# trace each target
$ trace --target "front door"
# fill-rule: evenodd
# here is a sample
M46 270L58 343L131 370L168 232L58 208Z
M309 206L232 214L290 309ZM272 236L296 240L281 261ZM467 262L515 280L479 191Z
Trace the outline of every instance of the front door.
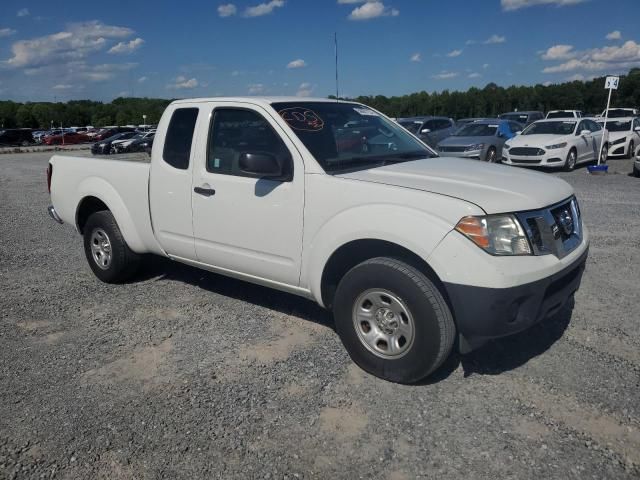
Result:
M299 284L302 238L304 198L304 166L300 154L271 115L260 107L244 104L220 103L212 105L210 119L198 125L198 159L194 168L192 202L195 245L197 257L200 262L224 270L295 286ZM282 166L289 177L275 180L257 177L240 170L239 156L250 153L268 154L274 156Z

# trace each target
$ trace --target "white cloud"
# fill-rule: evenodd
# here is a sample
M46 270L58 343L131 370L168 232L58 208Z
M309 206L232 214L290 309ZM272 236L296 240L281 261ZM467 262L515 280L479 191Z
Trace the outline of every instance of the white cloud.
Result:
M231 72L231 76L235 77L240 75L241 73L240 71L236 70L235 70Z
M543 60L555 60L568 59L574 57L576 53L571 45L567 45L559 44L560 45L555 45L546 50L541 56Z
M558 7L575 5L586 2L588 0L501 0L501 5L503 10L508 11L512 11L520 9L525 8L531 7L539 5L554 5Z
M219 16L223 18L232 16L236 15L237 11L237 7L234 4L230 3L228 4L223 4L218 6L217 11Z
M68 25L67 30L53 34L28 40L20 40L11 46L13 56L4 62L8 66L14 68L29 68L54 64L63 64L67 62L80 60L86 58L89 54L106 48L107 40L129 37L133 32L130 28L106 25L98 21L87 22Z
M591 72L598 71L605 71L613 73L620 72L631 68L640 66L640 44L630 40L619 46L611 46L593 49L580 52L575 52L569 60L563 63L556 65L547 67L543 69L543 73L556 73L578 71L587 71Z
M338 0L338 4L351 4L364 3L369 0Z
M551 81L545 81L543 84L543 86L547 87L553 84L552 83Z
M488 39L483 42L485 44L498 44L506 42L506 38L507 37L494 34L495 35L491 35Z
M251 95L258 95L264 93L265 89L265 88L264 84L258 83L256 84L252 84L248 85L248 94Z
M256 17L271 14L275 8L280 8L284 6L285 2L284 0L271 0L271 1L247 8L244 13L244 17Z
M14 35L17 31L13 29L9 28L1 28L0 31L0 38L6 37Z
M288 63L287 66L288 69L293 69L302 68L307 66L306 62L302 59L297 59Z
M468 74L468 78L472 79L473 78L477 78L481 77L481 74L476 72L475 72Z
M486 69L491 65L487 63L483 64L482 67L484 69Z
M454 50L446 54L447 57L457 57L461 55L463 51L464 50Z
M465 43L465 45L473 45L477 43L477 41L475 40L467 40Z
M137 38L128 42L120 42L107 51L110 54L130 54L137 50L144 44L144 40L141 38Z
M459 74L456 72L443 71L438 74L432 76L432 78L439 79L448 79L457 77Z
M184 76L179 76L170 84L166 88L179 90L184 89L191 89L195 88L199 86L199 82L196 78L192 78L188 79Z
M376 0L367 1L360 6L355 8L349 15L347 19L356 21L369 20L375 18L386 16L399 16L399 10L386 7L383 2ZM349 3L357 3L355 2L346 2Z
M566 81L581 81L585 80L585 76L581 74L575 74L566 78Z
M418 53L414 53L410 58L410 61L413 62L422 62L421 53L417 52Z
M303 82L298 88L298 91L296 92L296 96L301 97L308 97L312 95L315 88L315 86L307 82Z
M18 9L17 16L20 17L25 17L30 15L30 12L28 8L23 8L19 10Z
M147 81L149 77L143 76L137 79L138 83L143 83Z
M620 31L618 29L607 34L605 38L608 40L621 40L622 36Z
M52 89L57 90L68 90L73 88L73 85L67 84L57 84L52 87Z

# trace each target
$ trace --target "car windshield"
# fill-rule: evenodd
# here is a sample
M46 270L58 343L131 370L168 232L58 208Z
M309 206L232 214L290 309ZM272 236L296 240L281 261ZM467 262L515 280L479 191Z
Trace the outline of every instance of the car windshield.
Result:
M360 104L337 102L283 102L272 104L273 108L290 127L327 173L336 173L373 168L389 164L433 157L438 155L419 141L398 124L387 119L371 109Z
M611 132L616 132L627 131L631 130L631 123L630 119L629 121L608 121L606 125L607 130ZM601 124L599 125L604 125L604 121L602 121L597 123Z
M417 134L423 122L422 121L408 120L404 120L398 122L400 125L409 131L414 134Z
M499 118L507 120L514 121L522 123L526 123L528 119L528 115L526 114L517 114L513 113L515 114L503 114L499 116Z
M454 135L458 137L465 137L488 136L494 136L498 127L498 124L478 123L473 123L465 126L458 130Z
M554 112L549 112L546 117L550 119L555 118L563 118L574 117L574 116L573 112L569 111L558 111Z
M607 117L610 118L616 118L632 116L633 115L633 111L631 110L617 109L609 109Z
M550 122L541 122L532 124L523 131L521 135L551 134L552 135L568 135L573 133L576 123L571 121L552 121Z

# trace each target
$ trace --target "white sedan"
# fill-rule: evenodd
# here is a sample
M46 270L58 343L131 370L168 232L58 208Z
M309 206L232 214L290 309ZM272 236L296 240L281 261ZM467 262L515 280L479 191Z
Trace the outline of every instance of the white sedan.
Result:
M564 118L566 119L548 119L537 121L530 125L520 134L505 142L502 152L502 160L503 164L529 167L540 166L560 168L570 171L579 163L596 161L603 135L602 126L590 119ZM606 160L607 156L607 134L602 145L602 160Z
M618 157L633 158L636 147L640 145L640 119L632 117L608 119L606 129L609 135L609 147L608 157ZM604 125L604 119L599 119L598 122L600 125Z

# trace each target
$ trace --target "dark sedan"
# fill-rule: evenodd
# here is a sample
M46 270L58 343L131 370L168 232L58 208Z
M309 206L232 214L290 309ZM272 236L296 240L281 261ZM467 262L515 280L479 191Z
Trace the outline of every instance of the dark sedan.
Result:
M136 131L129 131L117 133L109 137L102 140L96 142L92 145L91 150L92 154L96 155L101 154L110 154L112 147L112 143L117 140L123 140L128 139L136 135Z

